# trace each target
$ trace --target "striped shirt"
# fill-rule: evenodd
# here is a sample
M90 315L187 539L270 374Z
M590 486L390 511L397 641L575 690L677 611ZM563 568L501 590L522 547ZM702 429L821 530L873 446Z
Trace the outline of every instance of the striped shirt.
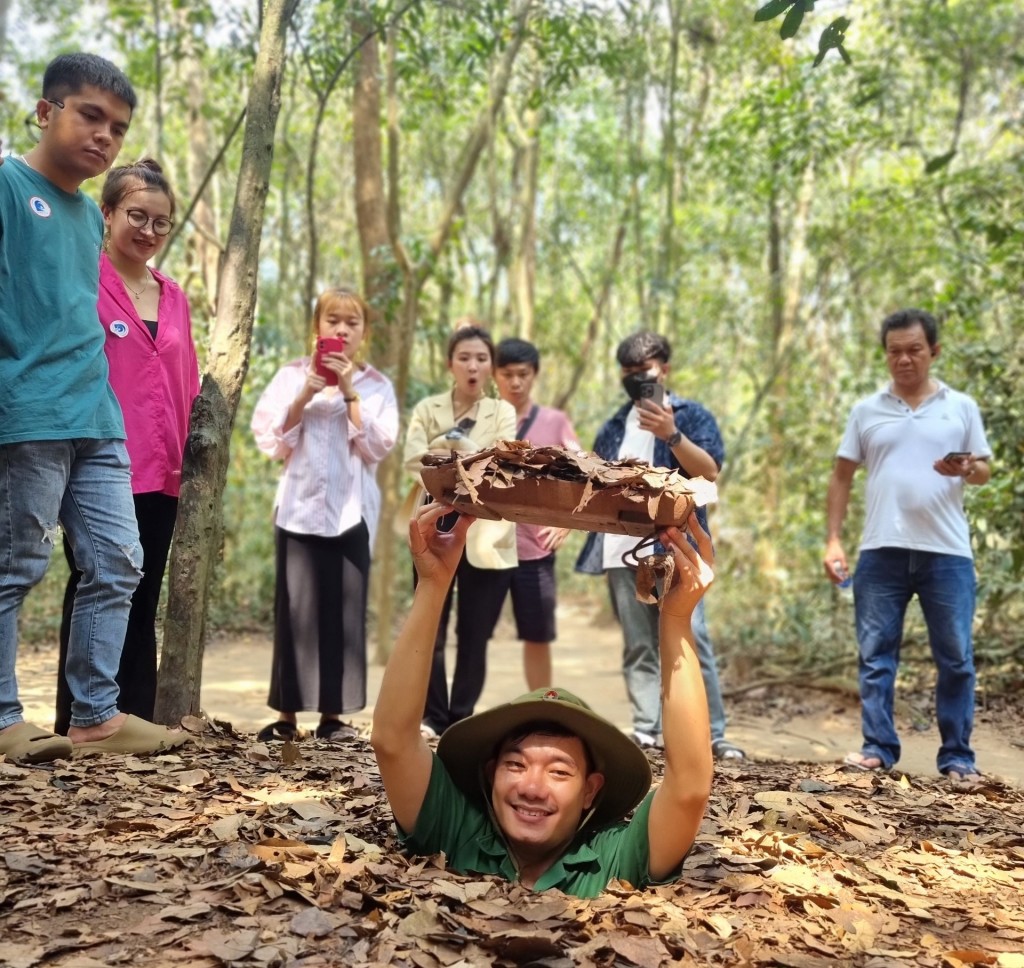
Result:
M396 444L399 421L398 408L392 384L383 374L368 365L355 376L353 386L360 396L361 430L349 422L347 406L340 393L321 391L306 405L300 422L286 433L282 430L290 406L302 389L311 360L307 357L283 366L265 389L255 409L251 424L258 446L268 456L285 462L275 499L276 525L290 532L334 538L365 520L373 546L382 500L375 476L377 466Z

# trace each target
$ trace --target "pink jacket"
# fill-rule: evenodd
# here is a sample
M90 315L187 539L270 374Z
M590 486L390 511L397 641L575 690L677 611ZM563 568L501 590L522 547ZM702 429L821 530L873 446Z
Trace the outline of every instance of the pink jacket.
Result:
M161 287L156 341L137 313L114 266L104 252L100 258L99 319L106 336L105 349L110 369L109 380L123 412L132 476L133 493L158 492L177 497L180 490L182 464L192 402L199 391L199 369L192 336L189 306L185 294L173 280L152 270Z

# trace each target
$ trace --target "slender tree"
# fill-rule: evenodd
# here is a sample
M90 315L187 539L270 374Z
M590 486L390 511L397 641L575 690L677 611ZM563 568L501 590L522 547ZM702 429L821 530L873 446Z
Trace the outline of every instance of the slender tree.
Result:
M250 88L240 170L218 293L216 318L212 333L207 371L193 411L184 467L176 537L171 560L168 604L160 668L156 715L159 722L175 722L199 711L202 660L211 575L220 550L223 523L221 501L226 479L230 437L248 364L256 296L258 260L285 60L286 31L300 0L267 0L263 12L260 44Z

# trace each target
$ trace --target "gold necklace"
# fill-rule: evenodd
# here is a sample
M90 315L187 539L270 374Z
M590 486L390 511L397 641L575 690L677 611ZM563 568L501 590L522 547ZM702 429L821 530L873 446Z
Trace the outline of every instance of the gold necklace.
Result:
M132 295L136 300L140 299L148 287L150 278L148 272L146 277L142 284L141 288L137 290L133 288L123 276L120 276L125 287Z

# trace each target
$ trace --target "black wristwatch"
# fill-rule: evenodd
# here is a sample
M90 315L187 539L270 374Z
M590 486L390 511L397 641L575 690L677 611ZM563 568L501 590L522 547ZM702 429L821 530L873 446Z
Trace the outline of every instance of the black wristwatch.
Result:
M666 439L666 443L670 449L674 448L682 441L682 433L677 429L670 437Z

